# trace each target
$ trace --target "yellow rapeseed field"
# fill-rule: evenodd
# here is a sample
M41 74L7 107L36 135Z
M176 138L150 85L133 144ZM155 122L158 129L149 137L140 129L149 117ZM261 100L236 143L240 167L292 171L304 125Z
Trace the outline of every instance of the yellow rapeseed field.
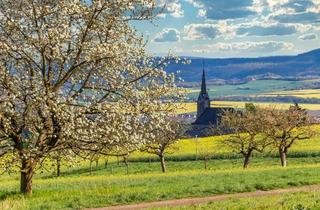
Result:
M227 107L240 108L238 109L244 108L245 104L249 102L244 102L224 101L214 101L210 104L214 107ZM196 112L197 109L196 105L197 107L196 103L182 103L180 109L177 110L177 114L190 113ZM280 109L285 109L289 108L289 106L293 105L290 103L270 103L272 102L266 103L268 102L264 103L261 102L257 103L253 103L255 104L264 107L268 106L273 105ZM298 104L303 108L313 111L320 110L320 104Z
M316 98L320 99L320 89L308 89L304 90L299 90L281 91L276 92L261 94L256 96L265 96L269 97L282 96L290 96L304 98Z

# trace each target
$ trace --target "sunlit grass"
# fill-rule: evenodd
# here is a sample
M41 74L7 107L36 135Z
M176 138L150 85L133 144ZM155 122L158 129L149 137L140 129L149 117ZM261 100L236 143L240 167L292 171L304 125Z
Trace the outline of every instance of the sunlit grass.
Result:
M226 209L230 210L249 209L255 209L272 210L279 209L296 210L319 209L320 201L320 194L319 190L314 192L289 193L278 195L273 195L261 197L253 197L229 199L223 201L211 202L206 204L187 206L159 208L154 208L151 210L186 210L190 209L195 210L217 210Z
M177 142L169 152L167 156L168 160L193 160L199 157L208 156L214 158L220 158L224 159L233 158L241 158L241 155L233 152L230 148L226 147L222 142L227 136L211 136L213 137L195 138L191 138L179 140ZM309 156L320 155L320 136L318 135L310 139L298 141L296 141L289 150L288 155L292 157L302 157ZM137 159L144 162L146 158L150 158L157 159L157 157L153 155L145 153L139 152L134 152L130 157L131 161ZM255 154L258 155L271 156L273 157L278 155L277 150L268 148L264 154ZM314 131L320 130L320 125L314 125L313 128Z
M227 148L223 147L221 141L225 136L196 138L180 140L175 146L174 153L167 156L169 158L189 157L188 161L167 161L168 174L162 174L159 163L156 157L151 161L133 162L133 159L151 157L155 156L137 152L130 158L128 175L125 165L120 161L118 165L114 158L105 169L103 156L100 160L100 165L90 173L87 161L75 168L63 168L61 177L57 178L50 172L35 175L34 184L34 193L32 197L24 197L18 193L19 187L19 175L2 175L0 181L0 209L11 209L15 210L22 209L77 209L93 207L101 207L122 204L126 204L191 197L201 197L227 193L246 192L261 190L267 190L313 184L320 184L320 137L315 137L309 140L299 141L290 149L289 154L298 153L307 155L294 159L294 155L288 158L288 168L280 167L279 159L274 156L254 156L248 170L243 170L241 155L237 158L227 158L217 159L215 155L233 153ZM211 209L216 206L248 209L245 204L258 206L256 200L250 201L245 199L239 201L238 205L233 202L221 202L217 204L204 204L198 208ZM196 156L212 154L213 159L209 160L206 171L203 160L196 161ZM283 205L290 208L293 204L307 204L308 196L296 203L288 202ZM272 197L261 201L262 208L270 200L270 205L277 201ZM319 155L310 155L313 151ZM273 205L277 207L278 203Z
M212 107L229 107L241 109L244 108L246 103L249 103L247 102L243 102L225 101L212 101L211 103ZM177 110L177 114L192 113L196 112L197 108L197 104L195 103L183 103L180 108L181 109ZM258 105L262 107L266 107L271 105L275 106L280 109L287 109L293 104L291 103L280 103L264 102L266 103L258 102L252 102L256 105ZM315 111L320 110L320 104L298 104L303 108L308 110Z
M4 209L77 209L89 207L100 207L121 204L137 203L144 202L189 197L199 197L226 193L245 192L260 190L265 190L320 183L320 171L319 158L294 158L289 160L290 164L287 168L281 168L278 163L278 160L273 158L265 158L263 159L254 159L250 168L245 171L241 168L241 160L211 160L208 164L208 170L204 170L203 161L168 162L168 167L169 171L166 175L161 173L159 163L155 162L149 163L130 163L129 168L129 175L126 175L125 168L123 164L119 166L115 163L111 164L106 170L101 167L90 175L88 171L76 172L56 178L41 175L37 175L34 181L34 193L32 197L24 197L16 193L18 189L18 179L16 178L11 181L0 181L0 206Z

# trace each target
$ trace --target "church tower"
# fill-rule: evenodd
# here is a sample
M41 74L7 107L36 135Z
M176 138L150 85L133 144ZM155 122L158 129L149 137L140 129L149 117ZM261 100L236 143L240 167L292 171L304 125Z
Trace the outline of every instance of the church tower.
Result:
M197 118L208 108L210 108L210 101L206 86L205 71L203 67L202 82L201 87L201 91L198 98L197 103Z

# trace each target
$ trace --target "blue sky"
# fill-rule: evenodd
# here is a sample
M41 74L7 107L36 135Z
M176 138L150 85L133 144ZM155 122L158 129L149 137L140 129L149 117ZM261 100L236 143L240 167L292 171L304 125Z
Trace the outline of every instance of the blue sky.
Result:
M161 15L152 23L136 23L135 26L145 36L148 41L148 51L157 55L164 55L171 51L178 55L188 56L211 57L254 57L278 55L292 55L308 51L313 49L320 48L320 0L157 0L160 6L166 4L166 11Z

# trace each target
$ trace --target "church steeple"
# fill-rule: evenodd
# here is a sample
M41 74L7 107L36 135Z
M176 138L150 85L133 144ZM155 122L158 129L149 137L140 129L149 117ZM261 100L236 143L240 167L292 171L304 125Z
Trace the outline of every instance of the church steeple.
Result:
M206 84L205 74L205 70L203 69L202 77L201 92L202 94L206 94L207 93Z
M204 62L203 60L203 65L202 80L201 89L197 102L197 118L205 112L207 108L210 108L210 99L207 91L206 84L205 71L204 66Z

